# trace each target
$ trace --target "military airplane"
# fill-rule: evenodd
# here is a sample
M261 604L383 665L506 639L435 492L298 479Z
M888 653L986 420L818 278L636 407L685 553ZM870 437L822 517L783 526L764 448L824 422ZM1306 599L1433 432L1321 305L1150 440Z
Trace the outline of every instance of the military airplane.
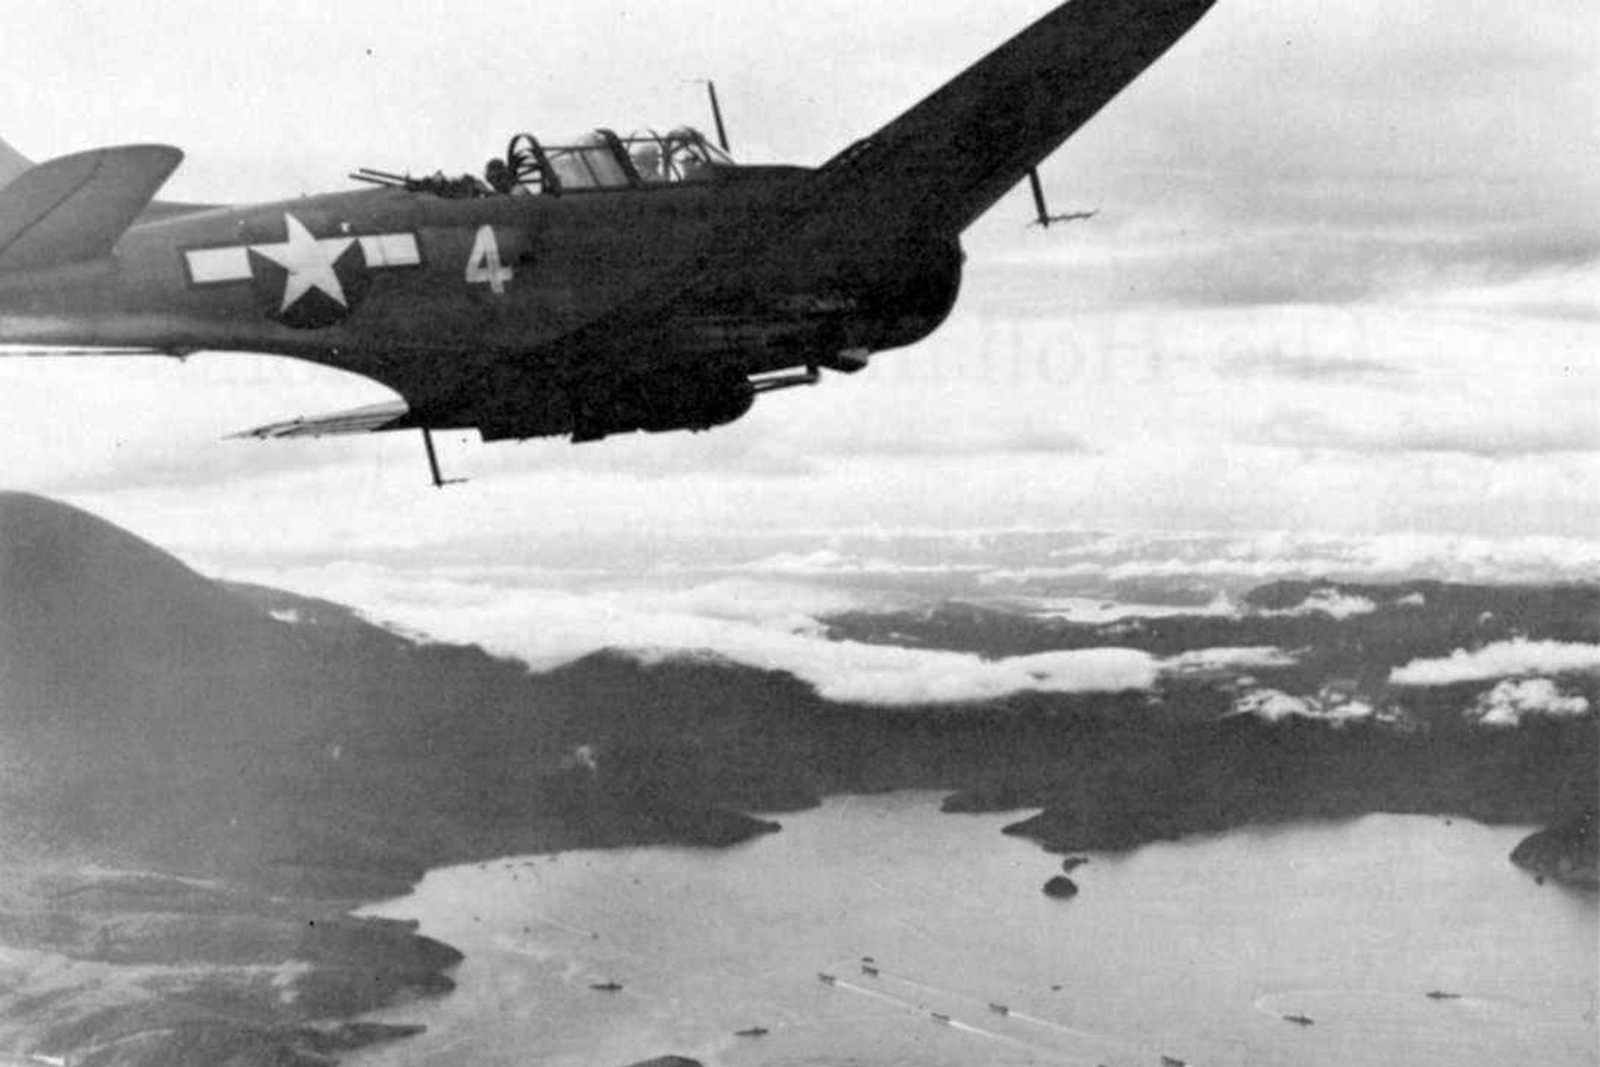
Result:
M213 206L153 199L184 157L177 147L143 144L82 151L35 165L0 144L0 342L53 352L185 355L200 351L245 351L295 357L373 378L399 395L393 402L260 427L239 436L273 438L421 429L434 482L443 484L429 431L474 429L487 441L567 435L576 443L639 431L705 430L741 418L761 394L863 369L873 354L914 344L934 333L953 308L963 272L962 232L1023 178L1031 178L1041 225L1051 224L1036 167L1192 28L1216 0L1070 0L1052 11L886 126L852 143L819 167L736 164L720 144L689 127L621 136L607 129L556 144L519 132L480 175L414 177L365 168L353 174L361 188L264 204Z

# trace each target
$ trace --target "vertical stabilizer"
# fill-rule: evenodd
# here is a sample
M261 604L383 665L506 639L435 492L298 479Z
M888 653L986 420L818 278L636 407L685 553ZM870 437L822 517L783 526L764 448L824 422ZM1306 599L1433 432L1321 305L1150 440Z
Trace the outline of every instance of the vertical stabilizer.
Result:
M33 162L18 152L8 143L0 138L0 186L4 186L33 166Z
M184 158L179 149L157 145L135 145L101 149L60 157L24 171L0 189L0 272L44 269L108 256L116 242L151 202L152 197Z

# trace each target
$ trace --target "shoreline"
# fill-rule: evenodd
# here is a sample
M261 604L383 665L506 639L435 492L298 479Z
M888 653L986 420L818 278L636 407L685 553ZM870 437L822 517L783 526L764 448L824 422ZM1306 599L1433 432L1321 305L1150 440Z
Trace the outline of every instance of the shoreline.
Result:
M731 1039L734 1026L717 1021L713 1012L698 1041L689 1040L683 1032L640 1027L644 1002L634 1002L634 995L675 1002L682 997L684 1012L693 1013L695 998L687 991L704 989L705 974L696 980L664 974L607 973L624 981L625 992L613 996L588 992L586 982L605 973L606 945L613 935L603 928L599 951L591 955L582 916L559 911L551 915L558 922L533 924L534 939L544 950L540 953L519 951L500 942L515 940L515 930L498 941L492 932L476 945L469 939L460 942L468 957L461 970L462 992L429 1006L425 1018L436 1027L442 1017L452 1017L462 1036L474 1033L476 1014L492 1003L497 982L523 989L504 975L504 969L526 964L529 957L538 955L542 979L524 988L525 995L540 1000L539 1012L562 1018L562 1034L552 1034L552 1063L580 1062L570 1031L587 1017L596 1035L622 1030L642 1041L702 1059L714 1055L718 1063L736 1064L747 1046ZM1222 847L1224 854L1237 855L1247 835L1276 839L1274 851L1279 851L1305 827L1316 837L1337 840L1371 835L1371 828L1364 832L1355 825L1370 820L1417 820L1409 825L1435 839L1443 829L1436 817L1376 815L1346 820L1312 820L1298 825L1282 824L1256 826L1188 839L1169 847L1161 846L1153 853L1094 854L1091 864L1084 868L1085 893L1078 901L1060 906L1071 910L1087 902L1093 907L1106 906L1111 886L1152 864L1171 865L1175 857ZM412 916L422 919L422 930L451 941L454 928L475 926L452 904L461 885L475 884L482 899L497 898L514 890L500 879L507 876L505 866L525 862L524 858L507 858L485 864L460 865L428 875L432 884L419 887L422 911L404 899L375 906L385 917ZM626 849L627 854L599 853L589 858L577 853L554 860L571 872L592 865L597 873L587 876L605 885L613 879L620 881L619 891L626 888L628 872L692 866L704 870L704 877L715 880L734 870L748 870L741 861L708 869L697 863L683 864L671 854L686 855L679 849ZM897 806L909 801L927 817L938 818L938 794L923 790L885 795L829 797L819 811L820 819L803 832L807 840L829 833L837 820L871 811L883 800ZM806 997L815 984L816 967L853 969L855 957L823 960L806 957L802 948L801 957L781 960L789 975L791 995ZM982 817L993 826L978 825L973 831L986 841L985 855L1021 856L1020 847L1046 861L1046 855L1030 843L1016 841L1010 846L997 832L999 819ZM392 1050L372 1049L349 1061L353 1067L396 1067L407 1062L410 1055L427 1055L432 1049L425 1045L410 1054L403 1043ZM815 1021L775 1024L778 1014L748 1019L743 1025L773 1026L776 1037L748 1045L752 1053L763 1048L768 1055L779 1041L800 1040L793 1026L816 1028ZM1030 903L1037 893L1036 876L1041 879L1053 866L1042 861L1013 877L1005 893ZM1527 828L1463 824L1461 828L1471 840L1509 842ZM694 972L699 964L669 956L660 964L670 972L670 962ZM482 916L484 930L497 929L498 914ZM1476 869L1483 870L1483 857L1505 853L1497 846L1489 852L1480 851ZM583 972L563 982L562 970L574 965ZM1418 975L1417 997L1430 988L1429 979ZM422 1041L451 1040L449 1032L438 1032ZM626 1062L613 1057L586 1060L593 1063ZM966 840L972 835L956 829L949 836ZM823 1040L819 1032L803 1040L813 1042ZM392 1011L374 1017L385 1020L396 1017ZM872 951L894 951L879 944L871 946ZM881 863L867 864L868 873ZM545 863L550 857L537 857L536 862ZM564 896L558 891L553 899L559 901ZM491 1059L496 1064L512 1060ZM1064 918L1073 912L1059 911ZM771 864L757 864L759 870ZM485 1018L498 1018L492 1012Z

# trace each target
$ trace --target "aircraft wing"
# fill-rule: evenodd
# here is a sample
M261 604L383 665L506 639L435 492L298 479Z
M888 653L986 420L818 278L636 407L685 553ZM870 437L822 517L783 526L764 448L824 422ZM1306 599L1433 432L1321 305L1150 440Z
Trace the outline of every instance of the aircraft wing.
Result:
M837 207L865 219L912 216L928 228L960 233L1158 59L1209 11L1216 0L1074 0L1058 7L882 129L850 147L823 167Z
M301 417L250 429L229 436L233 438L276 439L332 436L369 433L411 427L406 418L410 413L410 408L404 401L394 400L323 416Z

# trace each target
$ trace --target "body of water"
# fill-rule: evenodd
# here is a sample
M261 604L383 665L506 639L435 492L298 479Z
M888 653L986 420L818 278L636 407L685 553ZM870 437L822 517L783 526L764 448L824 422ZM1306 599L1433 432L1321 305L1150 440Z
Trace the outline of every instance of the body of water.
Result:
M783 817L784 831L729 850L650 848L516 859L432 872L414 894L369 912L421 920L424 931L465 951L455 995L390 1011L388 1018L427 1023L429 1034L351 1059L359 1067L428 1063L616 1067L670 1051L717 1065L1159 1064L1166 1055L1196 1064L1486 1067L1596 1064L1597 897L1551 885L1539 886L1505 860L1526 829L1488 828L1462 820L1395 816L1258 830L1146 847L1124 857L1097 856L1073 873L1081 895L1061 902L1040 892L1060 860L998 830L1017 816L944 816L931 793L833 799L816 811Z

